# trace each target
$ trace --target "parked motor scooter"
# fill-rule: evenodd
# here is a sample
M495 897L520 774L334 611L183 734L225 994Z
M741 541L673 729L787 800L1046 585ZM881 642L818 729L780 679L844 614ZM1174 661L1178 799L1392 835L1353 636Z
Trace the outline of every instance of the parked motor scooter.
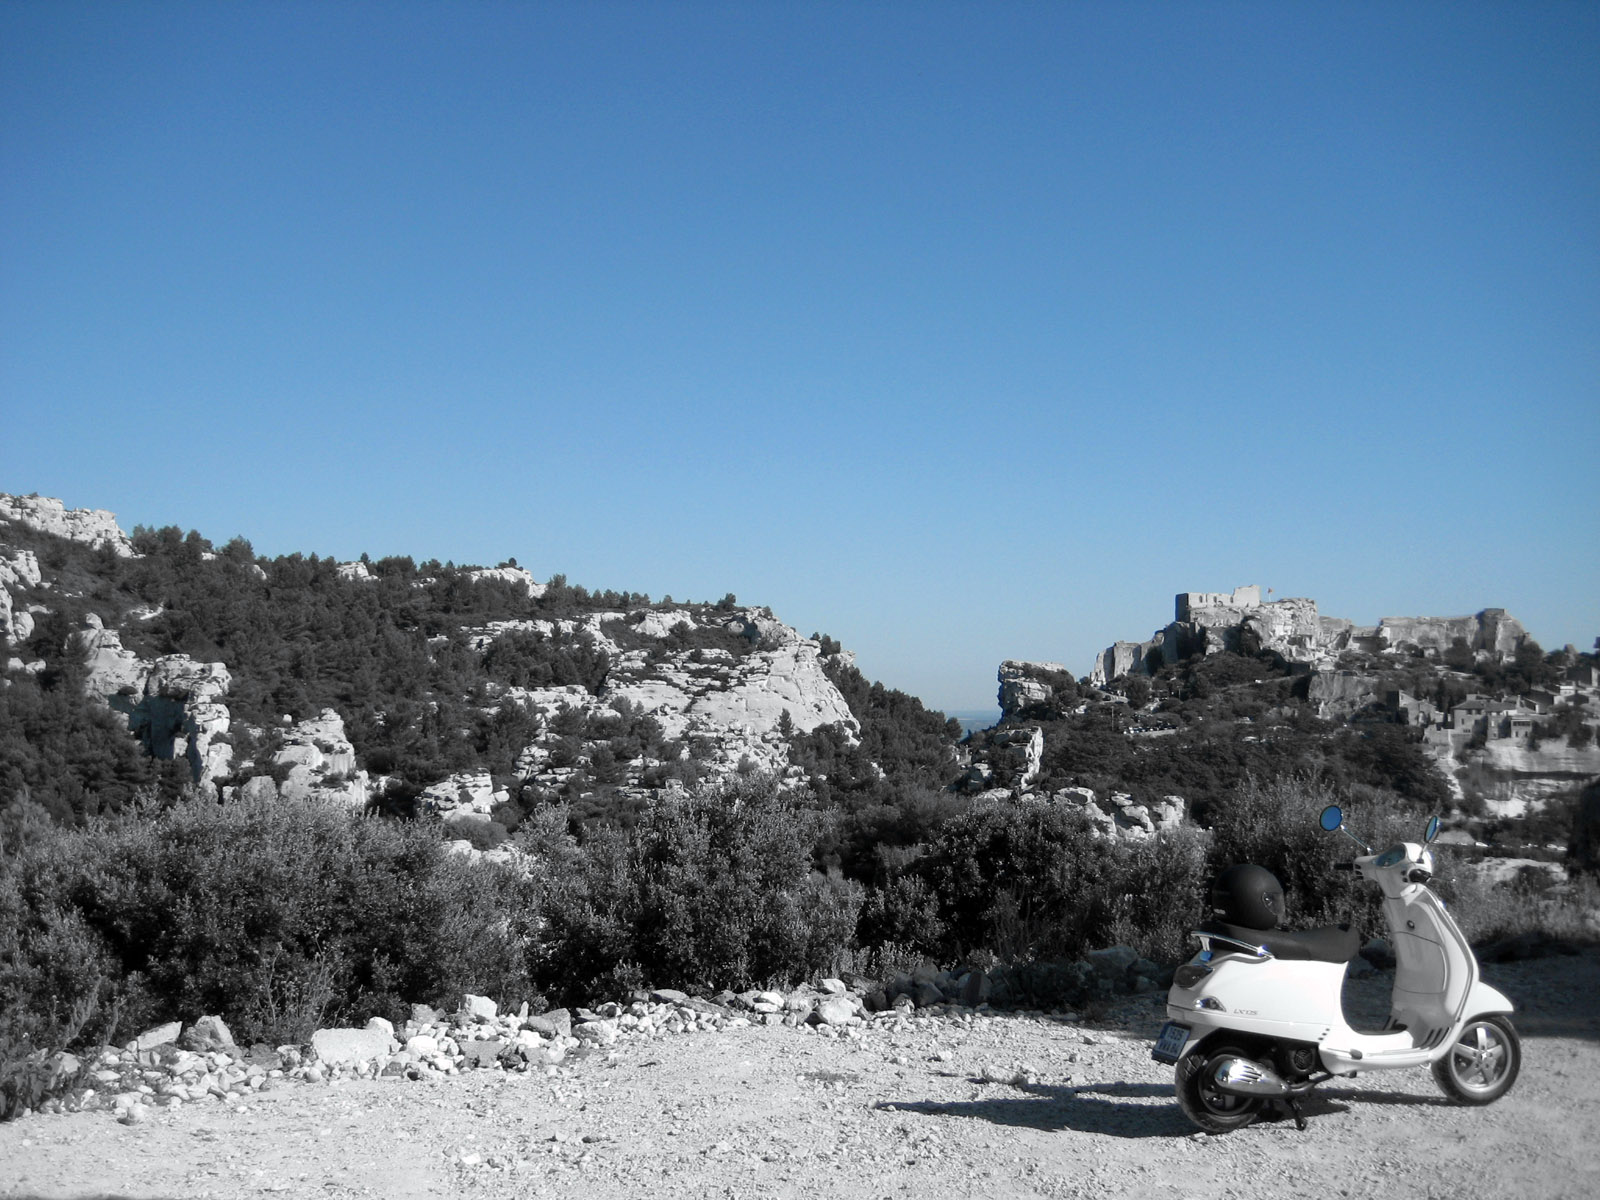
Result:
M1509 999L1483 982L1467 940L1429 884L1435 871L1431 845L1439 830L1438 817L1429 819L1422 844L1402 843L1375 854L1344 828L1342 810L1329 805L1319 821L1327 832L1343 831L1367 852L1341 867L1379 885L1396 965L1389 1021L1381 1032L1358 1032L1347 1023L1341 1009L1341 988L1347 965L1357 955L1360 937L1346 926L1293 932L1277 928L1284 911L1281 885L1264 867L1244 865L1231 868L1218 878L1211 894L1216 917L1195 930L1201 951L1177 970L1167 1001L1168 1016L1151 1057L1175 1065L1175 1095L1186 1116L1203 1130L1217 1135L1250 1125L1273 1103L1286 1104L1301 1129L1307 1128L1299 1103L1318 1083L1363 1072L1429 1066L1445 1094L1461 1104L1486 1105L1507 1093L1518 1075L1521 1053Z

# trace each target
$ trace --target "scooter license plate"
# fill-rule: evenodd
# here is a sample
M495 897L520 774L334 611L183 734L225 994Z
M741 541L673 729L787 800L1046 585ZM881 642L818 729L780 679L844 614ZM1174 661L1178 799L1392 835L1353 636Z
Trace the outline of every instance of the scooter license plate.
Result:
M1163 1027L1151 1055L1157 1061L1172 1064L1177 1063L1191 1031L1191 1026L1169 1021Z

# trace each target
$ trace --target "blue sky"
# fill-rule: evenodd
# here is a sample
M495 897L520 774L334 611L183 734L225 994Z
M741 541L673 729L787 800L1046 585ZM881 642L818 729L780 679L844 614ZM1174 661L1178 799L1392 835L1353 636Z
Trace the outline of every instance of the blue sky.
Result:
M1592 646L1600 621L1600 6L1592 4L90 4L0 5L0 490L49 494L139 523L250 537L257 551L518 562L593 587L755 603L854 648L866 674L948 710L991 705L1001 659L1055 659L1084 674L1099 648L1167 622L1173 593L1257 583L1358 621L1508 607L1545 646Z

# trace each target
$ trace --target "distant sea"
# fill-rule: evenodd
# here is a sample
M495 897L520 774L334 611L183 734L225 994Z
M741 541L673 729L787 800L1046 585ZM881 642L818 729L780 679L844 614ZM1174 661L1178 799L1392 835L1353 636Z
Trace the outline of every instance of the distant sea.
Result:
M946 710L944 714L947 718L955 718L960 724L964 734L989 728L998 723L1001 714L999 708L974 710Z

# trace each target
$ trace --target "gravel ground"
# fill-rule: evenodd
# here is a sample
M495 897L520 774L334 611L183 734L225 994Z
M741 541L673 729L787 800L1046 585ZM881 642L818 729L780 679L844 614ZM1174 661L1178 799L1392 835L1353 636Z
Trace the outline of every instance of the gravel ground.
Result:
M106 1111L25 1118L0 1128L0 1197L386 1197L699 1196L746 1200L769 1197L1275 1197L1312 1194L1357 1197L1594 1197L1600 1191L1600 952L1485 967L1485 977L1516 1002L1524 1053L1522 1075L1510 1095L1484 1110L1448 1104L1425 1068L1326 1084L1307 1107L1307 1132L1285 1119L1214 1138L1195 1132L1172 1099L1171 1070L1148 1058L1164 1010L1147 996L1129 1001L1097 1023L1039 1015L946 1014L843 1039L781 1026L636 1039L570 1060L550 1076L485 1070L430 1081L373 1080L285 1086L232 1106L220 1102L160 1109L144 1124L122 1126ZM1352 1016L1383 1012L1390 975L1378 974L1346 989Z

